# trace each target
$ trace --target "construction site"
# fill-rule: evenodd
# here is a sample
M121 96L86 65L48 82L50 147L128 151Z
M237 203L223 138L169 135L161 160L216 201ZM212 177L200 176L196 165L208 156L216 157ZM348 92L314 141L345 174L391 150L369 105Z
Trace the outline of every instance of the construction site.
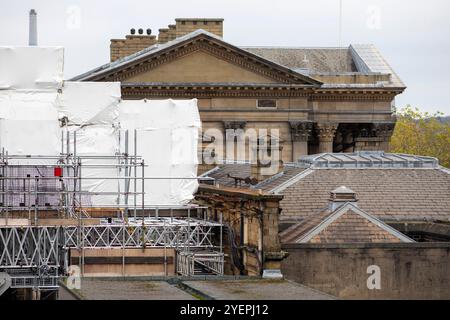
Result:
M395 99L406 87L373 44L345 47L240 47L223 40L223 18L177 18L156 36L150 29L134 28L123 39L113 38L109 42L110 61L69 79L64 75L65 48L56 46L37 46L37 12L29 11L29 46L0 46L0 300L256 300L359 299L448 299L450 295L450 171L444 159L390 149L396 121ZM170 306L165 312L194 315Z
M35 47L11 48L0 48L2 68L0 99L0 255L1 293L25 299L56 299L60 280L67 277L100 276L190 276L198 274L223 275L224 257L222 250L222 223L208 219L207 208L190 203L198 186L197 169L197 135L201 127L196 100L121 101L119 83L85 83L62 81L63 49Z

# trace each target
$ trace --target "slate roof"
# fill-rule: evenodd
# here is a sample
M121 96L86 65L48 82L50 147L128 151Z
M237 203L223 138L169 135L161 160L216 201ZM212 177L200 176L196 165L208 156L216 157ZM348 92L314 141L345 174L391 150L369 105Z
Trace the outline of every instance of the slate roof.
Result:
M341 74L390 74L391 76L389 83L380 83L371 86L404 88L405 85L373 44L353 44L348 47L340 48L303 48L299 47L295 48L289 47L242 47L246 50L266 59L291 69L297 72L314 77L314 75ZM372 85L364 84L323 84L322 87L367 87Z
M386 243L413 242L413 240L402 234L366 212L363 211L350 202L345 204L333 211L325 210L311 216L281 232L280 237L282 243L330 243L334 244L343 243Z
M429 157L379 152L359 152L357 153L333 153L314 155L304 157L297 163L286 164L284 171L254 186L242 184L240 188L250 188L259 189L271 193L282 194L284 197L280 204L282 211L280 219L287 222L297 222L320 212L328 207L329 192L343 185L355 191L359 198L358 207L384 221L434 221L438 220L450 221L450 170L439 166L437 159ZM220 165L211 172L204 175L214 178L221 185L234 187L234 180L227 177L227 173L244 178L250 176L250 164L226 164Z
M174 39L165 43L152 45L142 50L114 61L93 69L87 72L70 79L73 81L82 81L89 80L97 76L102 76L110 72L116 72L133 64L137 64L144 60L161 53L170 48L187 43L201 37L205 37L239 52L248 57L259 59L260 63L268 65L272 68L276 68L305 81L307 86L320 86L321 82L302 73L297 72L291 69L275 63L266 59L261 59L252 53L242 49L224 41L222 38L212 33L201 29L199 29L192 32Z
M202 35L232 47L244 54L261 57L263 62L273 64L301 78L311 85L320 86L324 88L333 87L352 87L356 88L371 87L387 87L404 88L405 86L377 49L372 44L354 45L344 48L324 48L262 47L236 47L226 42L220 37L203 29L199 29L162 44L157 43L140 51L88 71L71 79L73 81L79 81L88 80L101 75L124 68L133 63L137 63L142 59L159 53L169 48L183 43ZM323 84L314 78L314 75L327 74L376 74L391 74L391 81L387 83L365 84Z
M251 177L251 168L249 163L231 163L227 164L223 164L201 175L215 179L215 183L221 186L231 187L235 187L235 179L232 177L243 179ZM238 187L245 188L259 189L270 192L274 188L284 183L305 170L305 168L299 167L294 165L286 164L282 173L280 173L255 185L247 184L243 181L237 184Z
M243 49L269 60L300 72L309 73L339 73L356 72L358 71L353 61L350 51L346 48L321 48L267 47L242 47Z
M359 195L359 207L385 221L412 220L450 220L450 174L438 169L417 168L401 169L374 168L360 169L333 169L313 169L311 174L306 176L284 190L280 192L284 197L280 204L283 209L281 218L287 220L295 220L307 217L328 206L329 191L343 184L355 191Z

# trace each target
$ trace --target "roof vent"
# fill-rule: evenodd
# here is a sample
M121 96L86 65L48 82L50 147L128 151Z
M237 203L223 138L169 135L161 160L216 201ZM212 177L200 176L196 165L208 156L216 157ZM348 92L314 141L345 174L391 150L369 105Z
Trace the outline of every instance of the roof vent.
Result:
M330 196L329 201L330 201L329 208L332 212L333 211L340 207L344 204L348 202L352 202L355 206L358 200L354 191L344 186L341 186L337 188L330 192Z

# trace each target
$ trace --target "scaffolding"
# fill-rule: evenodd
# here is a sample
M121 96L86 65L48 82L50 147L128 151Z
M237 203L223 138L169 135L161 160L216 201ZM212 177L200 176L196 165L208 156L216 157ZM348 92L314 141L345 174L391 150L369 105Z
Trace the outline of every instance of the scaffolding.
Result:
M0 272L5 271L11 276L12 288L57 289L59 277L68 274L70 249L80 251L79 264L82 273L84 268L84 253L85 249L108 248L145 248L149 247L174 248L177 256L176 263L176 271L182 275L194 275L198 272L207 272L218 275L223 275L224 256L222 250L222 223L206 220L206 208L190 204L177 206L159 205L146 205L145 200L145 179L199 179L184 177L145 177L144 171L147 164L137 153L137 135L134 131L134 154L130 155L128 151L128 131L125 132L125 151L111 156L77 155L76 131L72 133L67 131L61 135L61 152L59 156L33 155L11 155L2 148L0 155ZM99 179L116 181L118 190L98 191L87 191L82 188L82 181ZM86 177L80 173L87 168L113 169L118 171L118 176ZM93 209L114 212L116 217L99 219L99 223L92 223L91 214ZM41 215L50 212L66 223L50 225L40 225ZM115 203L97 203L93 206L92 200L93 196L107 196L116 198ZM182 211L188 215L181 217L172 215L174 210ZM16 226L17 218L27 222ZM161 216L162 211L166 211L166 216ZM89 160L95 160L94 164Z

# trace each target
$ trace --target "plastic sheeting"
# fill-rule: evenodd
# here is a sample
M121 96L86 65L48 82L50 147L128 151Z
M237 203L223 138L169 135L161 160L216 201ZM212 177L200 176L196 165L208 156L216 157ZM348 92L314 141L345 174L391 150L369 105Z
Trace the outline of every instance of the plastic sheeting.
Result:
M55 89L61 86L63 79L63 63L64 51L62 47L0 47L0 90L17 90L21 89L32 90L36 90Z
M134 148L134 129L137 133L137 154L143 157L146 165L144 169L145 177L151 177L156 179L146 179L144 187L145 197L145 203L151 205L175 205L185 203L191 200L198 187L197 179L174 179L178 178L195 178L197 174L197 167L198 163L197 154L198 132L201 127L201 123L197 106L197 99L191 100L147 100L121 101L119 109L119 118L121 129L129 131L129 153L133 156ZM142 192L141 185L137 185L137 192ZM137 195L137 204L141 202L141 197ZM132 182L129 191L133 191L134 186ZM132 204L135 198L131 198L128 202ZM142 172L139 168L137 175L139 177ZM123 143L120 150L124 151ZM158 178L170 178L168 179L157 179Z
M109 125L117 123L119 112L118 105L121 95L120 82L73 82L65 81L62 92L59 96L58 109L60 118L67 117L69 125L77 125L100 124Z
M145 160L144 174L146 178L154 178L145 180L145 205L162 206L180 205L192 199L198 185L196 178L197 172L197 144L198 134L201 124L196 100L160 100L120 101L120 83L63 82L63 49L34 47L18 48L2 47L0 51L0 144L9 154L59 156L66 141L61 141L62 131L76 132L76 156L114 156L118 151L125 152L124 131L129 130L129 154L134 155L134 129L137 133L137 154ZM118 169L116 160L83 159L81 170L82 178L96 177L96 180L82 179L82 190L93 192L125 192L124 179L104 179L108 177L125 177L124 169ZM119 198L115 195L93 195L89 200L89 204L95 207L124 203L124 197ZM15 164L45 164L56 165L56 160L17 159ZM68 126L61 129L59 121L66 117ZM68 148L74 152L73 134ZM133 205L135 200L132 196L128 198L128 204ZM131 179L129 191L133 192L134 183ZM141 183L137 183L137 192L141 192ZM139 195L135 201L140 205L142 200ZM136 176L142 177L141 167ZM94 165L107 165L100 168Z
M76 156L82 158L81 169L81 174L82 180L81 187L83 191L88 191L92 193L107 192L112 193L117 192L122 181L118 179L104 179L106 178L119 177L119 173L117 165L118 161L114 159L91 159L83 156L114 156L119 150L118 135L118 130L112 126L98 125L91 125L83 127L69 127L70 136L69 147L74 153L74 137L73 133L76 132ZM84 198L84 204L96 207L100 207L104 205L113 205L118 203L118 196L109 194L94 194L88 199Z
M61 148L60 141L60 130L59 123L57 119L56 102L57 92L51 92L21 91L5 90L0 92L0 146L5 148L9 154L20 155L40 154L45 155L58 155ZM29 164L33 163L44 164L53 164L51 160L40 159L40 160L23 159L12 161L11 164Z

